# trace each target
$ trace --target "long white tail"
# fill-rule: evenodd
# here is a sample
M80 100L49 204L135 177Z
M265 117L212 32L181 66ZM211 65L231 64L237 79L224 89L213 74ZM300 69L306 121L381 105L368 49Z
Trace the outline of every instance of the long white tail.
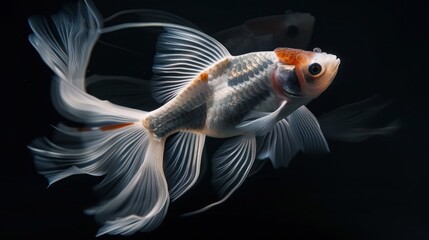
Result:
M163 170L163 156L165 139L155 140L141 124L147 113L143 111L128 108L103 101L88 94L85 89L85 74L91 51L100 34L101 20L91 4L80 2L76 9L70 8L52 17L52 25L47 18L34 17L29 19L29 23L34 33L30 35L29 40L55 75L53 79L52 94L53 105L62 116L83 126L76 128L58 125L52 138L38 138L29 147L34 156L35 164L39 172L47 177L50 184L71 175L84 173L97 176L104 175L104 179L97 187L104 200L100 205L89 210L103 225L98 234L131 234L137 231L149 231L158 226L164 217L169 203L169 193Z

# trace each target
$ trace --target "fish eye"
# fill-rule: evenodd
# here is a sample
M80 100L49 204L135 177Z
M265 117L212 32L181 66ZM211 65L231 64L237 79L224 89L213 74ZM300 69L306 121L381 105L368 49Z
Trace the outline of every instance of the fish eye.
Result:
M309 73L314 76L318 74L322 71L322 66L318 63L313 63L309 65L308 70Z
M299 34L299 30L297 26L293 25L292 25L287 28L287 32L286 33L288 37L293 38L295 37Z

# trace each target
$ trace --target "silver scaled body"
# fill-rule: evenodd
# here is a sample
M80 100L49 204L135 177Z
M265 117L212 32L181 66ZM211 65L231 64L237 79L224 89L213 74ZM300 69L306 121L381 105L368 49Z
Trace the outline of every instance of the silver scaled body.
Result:
M162 107L150 113L146 119L148 128L156 137L162 137L182 130L200 132L212 137L229 137L241 134L239 130L236 129L236 125L248 114L253 110L265 112L271 112L278 107L276 103L275 94L273 90L270 75L278 61L273 52L257 52L243 55L230 57L215 64L206 70L207 75L207 79L202 80L200 76L193 80L191 84L173 99Z

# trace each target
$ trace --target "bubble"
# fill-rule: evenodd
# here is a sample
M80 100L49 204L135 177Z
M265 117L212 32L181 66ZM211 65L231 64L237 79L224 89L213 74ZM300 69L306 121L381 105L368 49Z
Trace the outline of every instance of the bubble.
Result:
M322 53L322 50L319 48L317 47L313 49L313 52L318 53Z

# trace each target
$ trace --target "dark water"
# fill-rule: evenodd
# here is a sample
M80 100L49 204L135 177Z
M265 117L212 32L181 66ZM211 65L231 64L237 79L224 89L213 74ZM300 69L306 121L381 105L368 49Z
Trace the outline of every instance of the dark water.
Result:
M298 155L287 169L274 170L267 165L259 174L249 178L227 202L200 215L181 219L179 214L202 206L207 197L204 193L204 184L171 205L170 210L163 224L155 232L135 234L128 239L245 239L258 236L273 239L429 239L429 161L427 115L428 62L427 57L428 24L427 11L419 1L376 1L371 3L339 1L224 1L128 1L95 1L101 13L107 16L119 10L133 8L155 8L172 12L193 22L206 32L211 33L240 24L250 18L284 13L286 9L311 13L316 19L314 33L309 48L318 47L341 58L340 70L332 86L309 106L314 113L320 114L340 106L377 94L394 101L382 117L387 118L400 118L403 124L401 130L389 137L376 137L361 143L329 142L331 153L323 156ZM52 107L49 98L49 81L51 74L27 40L29 32L27 17L36 14L48 15L56 12L66 1L21 1L10 3L2 12L2 56L6 63L2 72L2 146L0 223L0 234L6 237L26 237L30 239L41 237L84 239L94 238L98 227L91 216L84 215L83 210L97 201L90 187L97 182L95 178L80 176L69 178L46 189L47 181L35 171L27 146L34 138L47 134L50 130L50 125L59 119ZM115 239L120 237L104 236L99 239Z

